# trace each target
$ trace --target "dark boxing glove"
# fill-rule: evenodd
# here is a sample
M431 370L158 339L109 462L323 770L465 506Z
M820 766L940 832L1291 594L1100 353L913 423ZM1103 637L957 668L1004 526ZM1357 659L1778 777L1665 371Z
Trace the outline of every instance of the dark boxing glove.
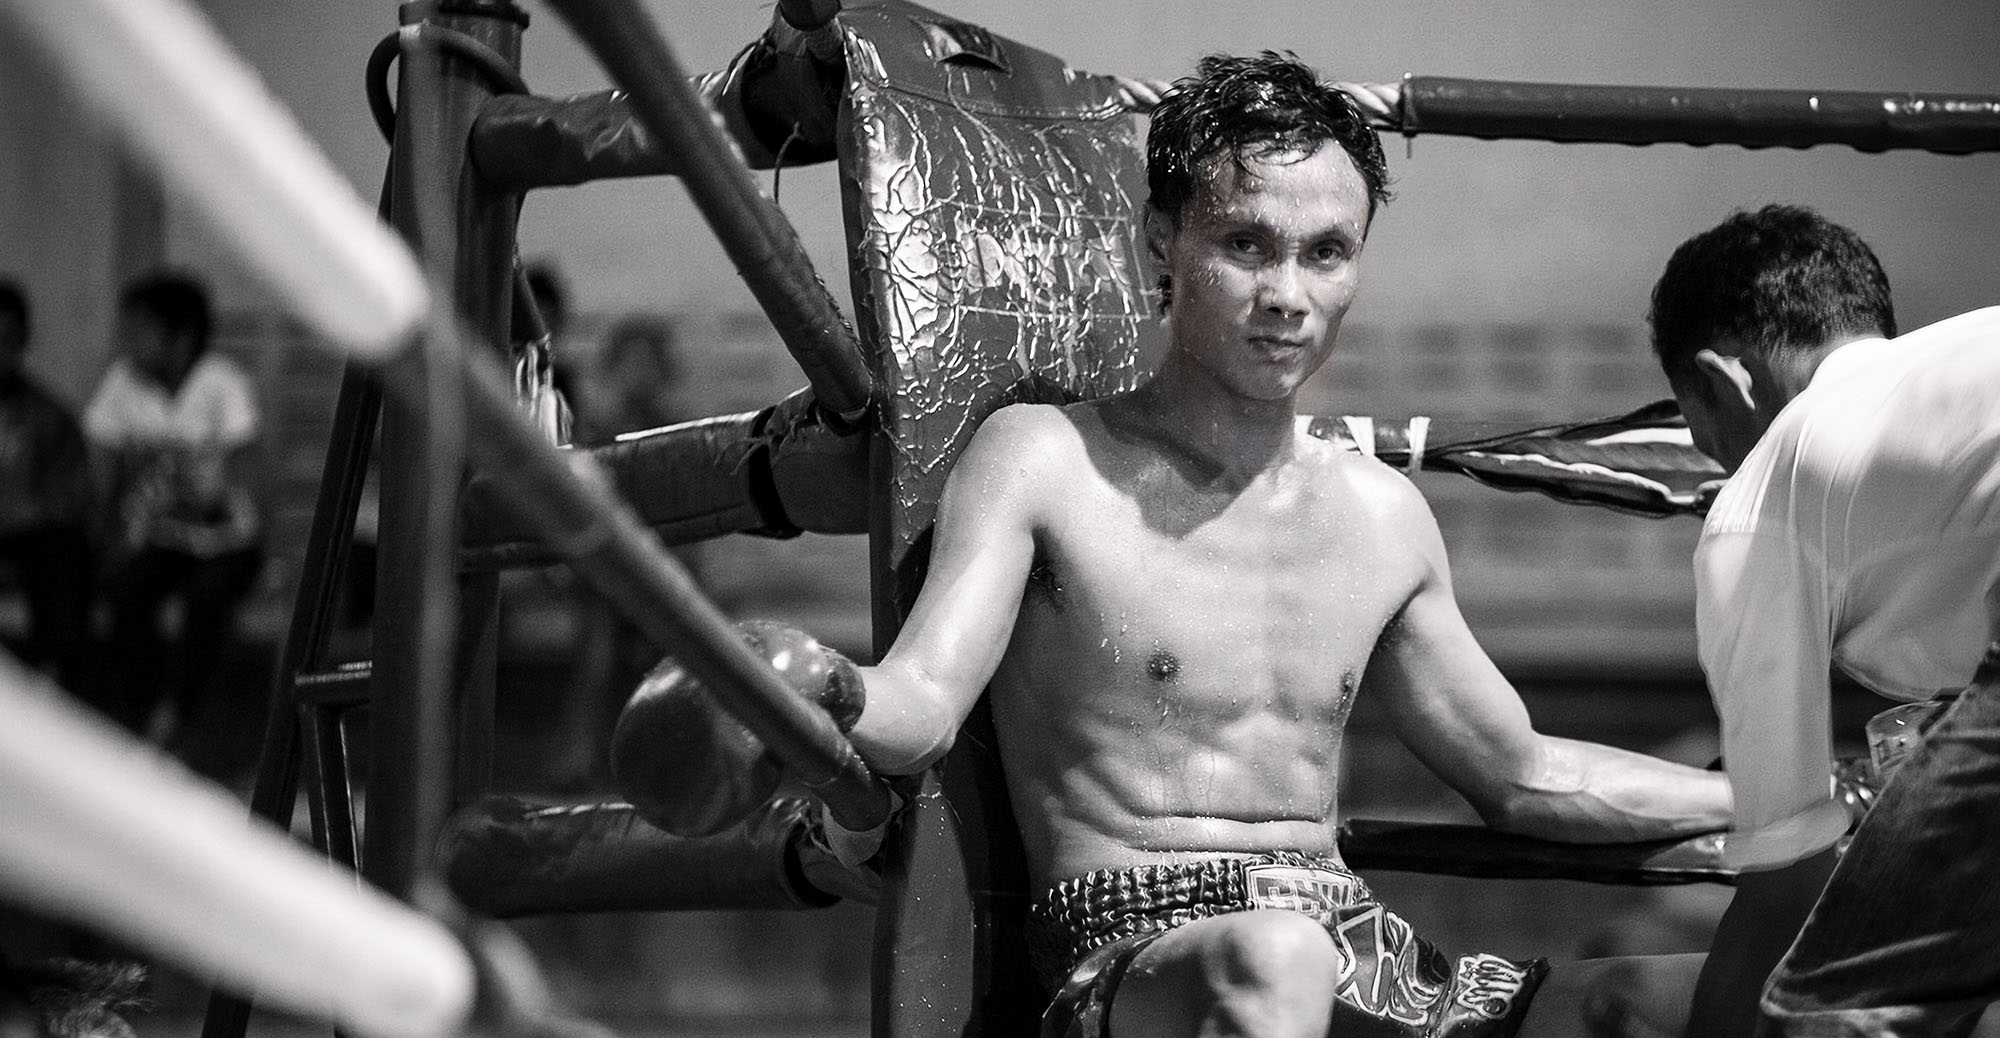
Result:
M622 711L611 739L611 764L616 787L642 818L666 831L683 836L703 836L719 832L752 812L770 797L778 785L781 769L757 737L713 702L703 686L675 660L668 657L647 674Z
M650 671L623 709L612 738L611 765L618 790L649 823L682 836L712 835L750 814L772 796L781 776L779 764L754 734L715 704L700 683L671 657ZM796 628L769 621L748 621L738 624L739 634L800 694L826 711L842 731L852 728L866 700L859 675L852 661Z

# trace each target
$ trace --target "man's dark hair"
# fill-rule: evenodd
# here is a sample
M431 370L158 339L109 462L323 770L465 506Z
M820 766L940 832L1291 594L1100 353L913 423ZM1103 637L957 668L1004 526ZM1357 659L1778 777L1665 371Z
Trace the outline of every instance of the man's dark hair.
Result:
M1879 334L1894 338L1897 329L1887 278L1875 254L1859 236L1806 207L1773 204L1753 212L1739 211L1716 227L1688 240L1675 250L1653 291L1649 319L1654 349L1669 378L1677 381L1692 373L1695 354L1727 339L1740 343L1744 353L1771 359L1814 351L1838 336Z
M1206 162L1224 154L1239 164L1276 152L1298 151L1310 155L1330 139L1345 150L1368 186L1370 221L1378 205L1390 200L1386 163L1379 139L1352 97L1320 79L1314 71L1291 54L1266 51L1255 57L1212 55L1199 61L1194 75L1178 80L1154 109L1146 147L1151 205L1177 222Z
M137 308L149 314L171 332L191 335L194 345L194 355L198 357L207 350L211 325L210 303L205 288L194 278L179 274L165 273L146 276L130 284L121 295L120 306Z
M26 295L17 283L10 280L0 279L0 314L11 314L18 318L24 339L30 327L30 311Z

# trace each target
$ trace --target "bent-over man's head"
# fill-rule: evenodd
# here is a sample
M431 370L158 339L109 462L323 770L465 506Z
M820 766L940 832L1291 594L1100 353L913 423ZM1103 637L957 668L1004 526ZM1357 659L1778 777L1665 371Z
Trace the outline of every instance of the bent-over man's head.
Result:
M1650 314L1653 347L1693 432L1697 447L1733 472L1782 407L1806 385L1821 359L1834 348L1854 339L1897 334L1888 281L1875 254L1856 233L1803 206L1769 205L1753 212L1741 211L1677 247L1653 290Z

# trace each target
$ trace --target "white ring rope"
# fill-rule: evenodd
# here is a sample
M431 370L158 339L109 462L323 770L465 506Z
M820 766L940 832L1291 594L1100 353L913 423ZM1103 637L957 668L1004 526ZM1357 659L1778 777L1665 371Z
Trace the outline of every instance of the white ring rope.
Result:
M1334 83L1334 87L1351 96L1364 115L1368 117L1370 125L1377 129L1398 129L1400 125L1401 84L1392 83L1364 83L1343 81Z
M1370 416L1342 416L1341 420L1347 430L1348 434L1362 454L1372 458L1377 455L1374 419Z
M112 122L180 198L190 201L210 225L291 308L335 344L365 358L380 359L404 343L430 304L423 277L411 252L381 222L268 92L254 70L233 54L203 17L180 0L0 0L0 15L45 57L50 72L63 78Z
M0 651L0 827L0 896L43 913L85 924L241 994L375 1038L439 1038L457 1033L469 1016L476 986L471 958L451 931L311 853L283 833L249 819L245 805L73 702L51 682Z

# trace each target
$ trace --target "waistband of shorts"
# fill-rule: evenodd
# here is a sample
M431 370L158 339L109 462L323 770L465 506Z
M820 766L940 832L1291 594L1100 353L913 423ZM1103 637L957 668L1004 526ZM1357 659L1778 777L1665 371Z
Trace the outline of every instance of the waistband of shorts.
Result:
M1260 907L1248 878L1260 865L1308 870L1339 885L1346 896L1342 900L1373 900L1364 881L1335 856L1288 852L1275 852L1098 870L1057 883L1034 898L1028 907L1028 938L1038 969L1045 976L1066 974L1070 966L1095 947L1135 934L1168 930L1196 920Z
M1054 921L1077 910L1100 911L1104 905L1143 900L1159 908L1174 904L1249 904L1244 869L1264 865L1278 865L1327 871L1362 883L1361 878L1336 856L1279 851L1098 870L1058 882L1042 891L1030 901L1029 912Z

